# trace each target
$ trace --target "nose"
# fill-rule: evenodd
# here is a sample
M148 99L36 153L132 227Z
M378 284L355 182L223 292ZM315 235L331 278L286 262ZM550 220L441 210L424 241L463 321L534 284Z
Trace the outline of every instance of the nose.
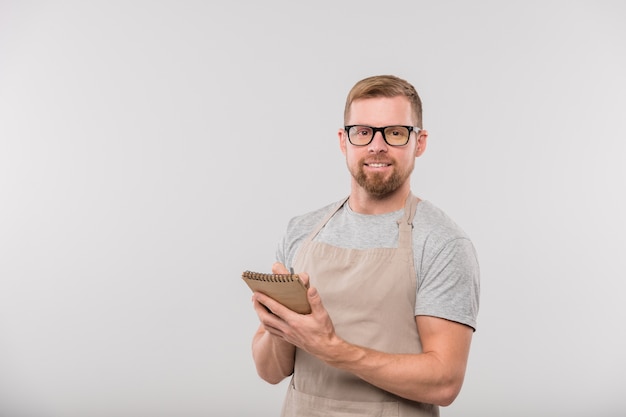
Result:
M368 151L371 153L387 152L388 148L388 145L384 139L382 131L376 131L368 147Z

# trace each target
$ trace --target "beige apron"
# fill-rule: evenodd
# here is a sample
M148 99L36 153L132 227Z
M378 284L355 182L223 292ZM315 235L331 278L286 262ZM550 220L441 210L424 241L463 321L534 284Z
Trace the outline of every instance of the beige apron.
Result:
M362 250L341 248L313 241L315 237L346 200L340 204L320 222L303 243L294 262L294 270L309 272L312 287L316 287L340 337L351 343L390 353L420 353L422 349L415 322L416 280L412 247L412 222L419 199L410 194L407 200L403 217L399 222L398 248L379 248ZM440 415L437 406L407 400L382 390L349 373L329 366L300 349L296 349L295 369L287 394L282 413L283 417L373 416L430 417Z

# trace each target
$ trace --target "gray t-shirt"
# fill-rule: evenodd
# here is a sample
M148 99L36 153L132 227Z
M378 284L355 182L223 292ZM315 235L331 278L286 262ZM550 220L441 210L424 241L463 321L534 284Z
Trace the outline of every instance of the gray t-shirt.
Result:
M442 211L428 201L422 201L418 204L413 224L413 243L414 263L417 276L417 292L415 315L425 315L438 317L464 324L476 329L476 322L479 306L479 267L475 249L468 236ZM339 247L353 249L391 248L398 247L398 220L402 217L404 210L378 215L367 215L353 212L346 201L313 240ZM329 211L335 207L337 202L307 214L290 219L286 233L278 246L277 259L288 267L292 267L297 252L302 242Z

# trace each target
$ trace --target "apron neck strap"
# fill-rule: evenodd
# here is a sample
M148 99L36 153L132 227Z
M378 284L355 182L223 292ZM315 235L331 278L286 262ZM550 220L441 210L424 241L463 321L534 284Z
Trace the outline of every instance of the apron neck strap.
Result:
M399 236L398 247L412 247L412 238L413 222L416 212L417 204L419 203L420 199L415 196L411 191L406 200L403 217L397 221L399 228Z

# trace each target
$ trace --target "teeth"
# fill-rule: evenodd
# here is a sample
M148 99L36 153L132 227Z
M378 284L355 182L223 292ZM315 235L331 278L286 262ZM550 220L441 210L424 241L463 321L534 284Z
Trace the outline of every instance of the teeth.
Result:
M384 167L389 165L390 164L376 163L370 163L372 164L367 164L371 167Z

